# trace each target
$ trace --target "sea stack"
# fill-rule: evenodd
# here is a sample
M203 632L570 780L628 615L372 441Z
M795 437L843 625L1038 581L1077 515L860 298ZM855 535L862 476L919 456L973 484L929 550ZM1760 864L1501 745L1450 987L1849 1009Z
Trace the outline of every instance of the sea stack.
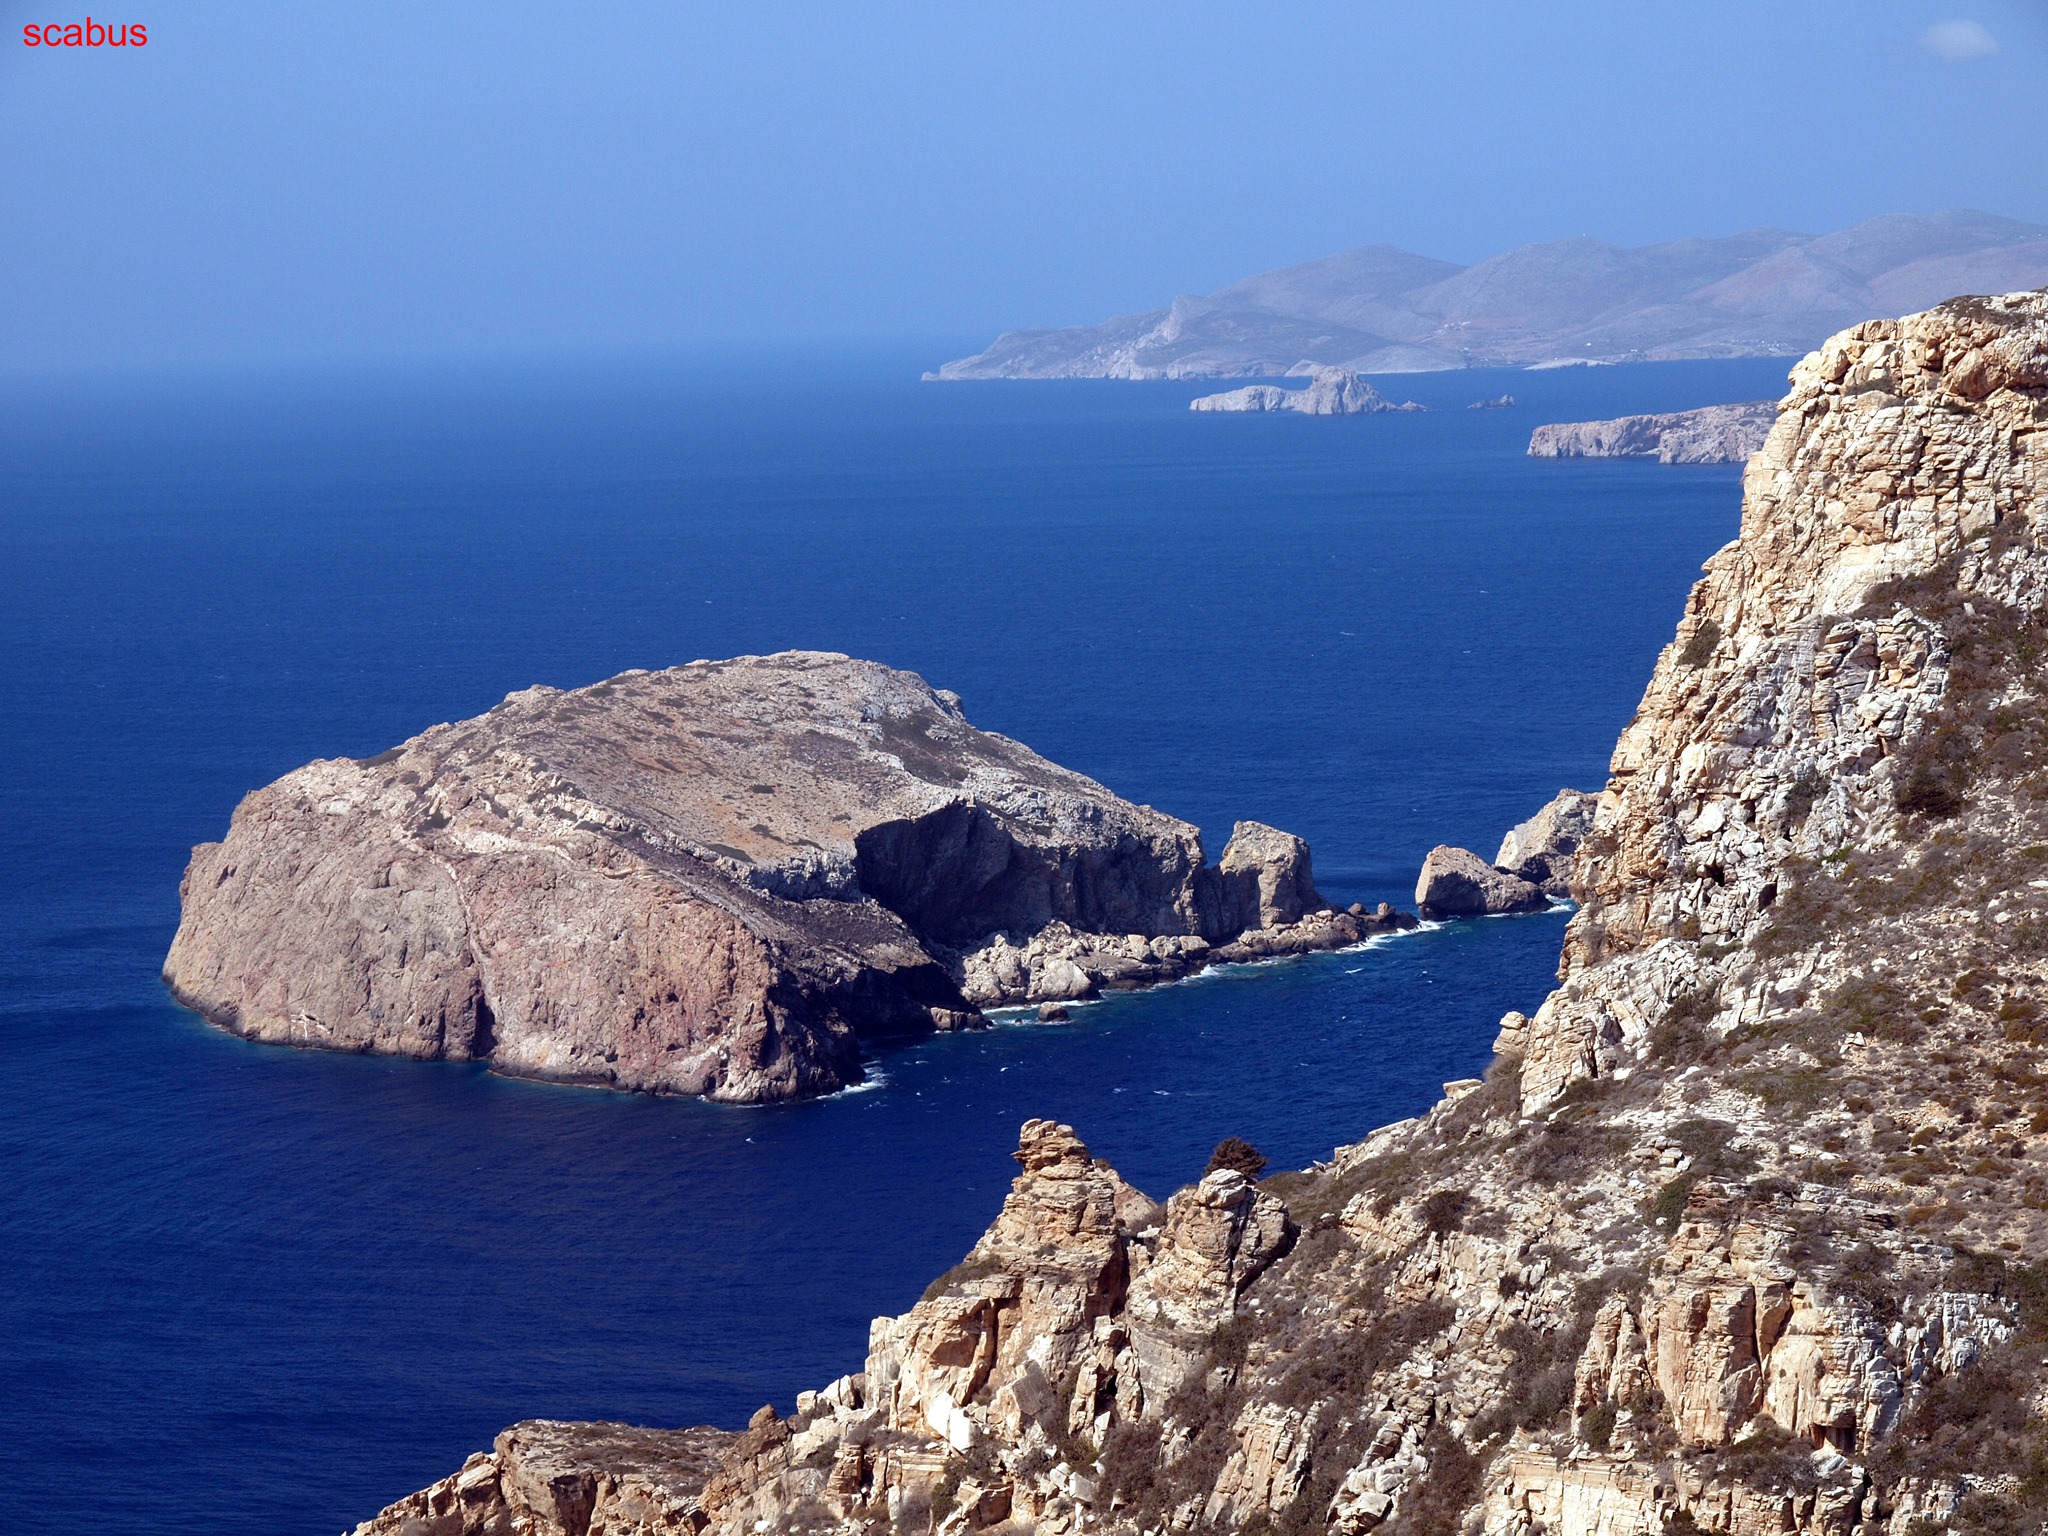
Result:
M957 697L909 673L831 653L794 652L627 673L583 689L526 688L478 719L438 726L374 758L317 761L244 798L223 841L196 848L182 886L183 915L163 973L180 1000L247 1038L309 1047L488 1063L508 1075L746 1102L826 1093L861 1080L861 1041L980 1024L985 1006L1067 999L1178 977L1219 959L1342 945L1376 925L1329 909L1314 892L1305 844L1257 823L1242 823L1218 867L1206 867L1199 831L968 723Z

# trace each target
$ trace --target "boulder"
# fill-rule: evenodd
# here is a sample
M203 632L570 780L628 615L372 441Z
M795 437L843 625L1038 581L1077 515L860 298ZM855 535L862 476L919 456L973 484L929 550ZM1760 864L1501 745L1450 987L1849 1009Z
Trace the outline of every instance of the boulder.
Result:
M1504 838L1494 861L1495 866L1542 888L1548 895L1568 897L1572 862L1579 845L1590 834L1599 795L1564 788L1534 816L1512 828Z
M1433 919L1537 911L1548 907L1548 899L1538 886L1486 863L1468 850L1440 845L1427 854L1418 878L1415 897L1423 917Z

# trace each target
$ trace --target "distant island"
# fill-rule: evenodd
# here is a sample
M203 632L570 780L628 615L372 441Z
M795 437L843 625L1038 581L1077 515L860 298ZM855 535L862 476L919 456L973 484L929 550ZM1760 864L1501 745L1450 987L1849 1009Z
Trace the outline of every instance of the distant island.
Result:
M1586 457L1654 457L1665 464L1743 463L1761 448L1779 412L1776 403L1766 401L1706 407L1682 412L1635 415L1607 420L1543 425L1535 428L1527 451L1530 457L1549 458Z
M1393 402L1353 371L1341 368L1318 368L1308 388L1294 389L1271 385L1255 385L1191 400L1189 409L1198 412L1255 412L1289 411L1305 415L1328 416L1422 411L1427 408L1413 402Z
M1588 237L1525 246L1468 267L1384 245L1371 245L1244 279L1209 295L1177 297L1170 306L1093 325L1008 331L981 353L945 364L925 377L947 380L1085 378L1162 379L1300 376L1327 365L1376 374L1497 366L1802 354L1837 330L1873 314L1902 314L1961 293L1999 292L2048 285L2048 228L1965 209L1927 216L1891 215L1818 237L1774 229L1626 249Z

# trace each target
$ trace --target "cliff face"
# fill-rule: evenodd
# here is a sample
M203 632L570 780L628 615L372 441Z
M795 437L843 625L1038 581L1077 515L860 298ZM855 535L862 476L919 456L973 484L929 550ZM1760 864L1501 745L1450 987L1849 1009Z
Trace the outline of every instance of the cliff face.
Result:
M1358 938L1357 919L1323 909L1300 840L1245 822L1218 868L1205 868L1198 831L967 723L956 698L907 673L826 653L788 653L624 675L582 690L526 689L479 719L436 727L374 759L318 761L245 798L224 841L194 850L165 977L180 999L247 1037L297 1045L487 1062L516 1075L748 1101L823 1092L860 1080L860 1038L979 1023L979 1008L1166 979L1243 950L1326 947Z
M1573 875L1579 899L1556 990L1532 1018L1508 1014L1488 1078L1452 1084L1432 1111L1258 1187L1222 1170L1154 1209L1057 1126L1025 1126L1018 1182L988 1236L905 1317L876 1322L866 1368L731 1440L678 1515L578 1523L533 1517L523 1442L559 1442L574 1426L520 1426L462 1473L370 1522L363 1536L827 1528L1389 1532L1572 1536L1694 1531L1849 1536L2038 1531L2048 1499L2048 1078L2037 1067L2048 984L2047 542L2038 526L2048 474L2048 295L2028 294L1855 327L1800 364L1772 437L1747 471L1742 535L1712 560L1624 738ZM631 1472L595 1455L574 1487L622 1487Z
M1638 415L1599 421L1541 425L1534 430L1527 450L1530 457L1553 458L1586 457L1655 457L1664 463L1743 463L1760 449L1775 422L1778 408L1769 402L1704 407L1686 412Z

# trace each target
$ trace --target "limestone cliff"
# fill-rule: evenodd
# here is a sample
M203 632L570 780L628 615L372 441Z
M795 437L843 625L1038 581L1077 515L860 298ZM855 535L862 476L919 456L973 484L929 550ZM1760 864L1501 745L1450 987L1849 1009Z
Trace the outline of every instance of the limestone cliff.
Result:
M1743 463L1761 447L1776 418L1776 407L1769 402L1704 407L1682 412L1629 416L1610 420L1542 425L1534 429L1527 452L1532 457L1654 457L1664 463Z
M1256 823L1241 823L1219 866L1206 868L1198 831L968 723L956 697L903 672L833 654L798 652L626 674L583 690L525 689L480 718L434 728L372 759L318 761L245 798L224 841L194 850L165 976L176 996L231 1030L266 1042L490 1063L507 1074L752 1101L829 1091L861 1079L861 1039L980 1023L982 1006L1073 997L1180 976L1217 960L1352 943L1376 921L1330 910L1314 890L1307 845Z
M2037 1062L2048 1033L2048 532L2048 294L2026 294L1855 327L1800 363L1767 445L1747 468L1741 536L1712 559L1623 739L1572 875L1577 899L1557 988L1532 1017L1508 1014L1490 1073L1313 1168L1253 1184L1225 1169L1153 1208L1057 1125L1024 1127L1020 1177L989 1235L906 1316L875 1323L865 1369L722 1442L711 1474L661 1481L705 1443L676 1431L672 1458L607 1426L521 1425L451 1478L363 1526L362 1536L843 1530L1241 1531L1582 1536L1723 1531L1742 1536L2037 1532L2048 1510L2048 1078ZM549 1476L573 1510L557 1517L534 1491Z

